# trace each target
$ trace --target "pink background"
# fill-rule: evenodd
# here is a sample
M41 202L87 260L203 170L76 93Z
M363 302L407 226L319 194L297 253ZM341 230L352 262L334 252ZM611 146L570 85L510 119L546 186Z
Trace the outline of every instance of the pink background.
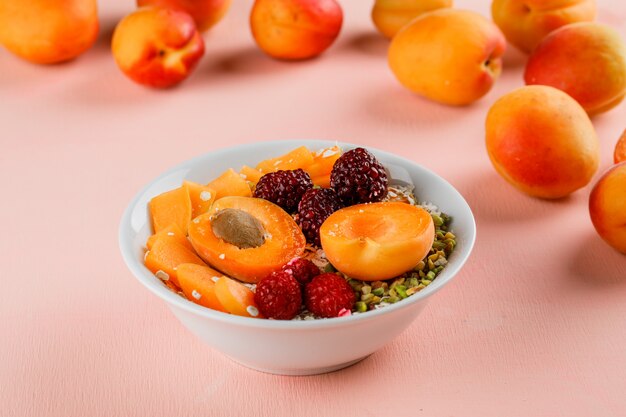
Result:
M387 42L378 36L369 20L370 1L344 0L345 24L338 42L319 59L301 63L283 63L266 58L253 44L246 21L251 0L238 0L225 20L206 36L207 54L195 74L177 90L152 92L128 81L116 68L107 43L115 23L133 8L133 0L101 1L102 36L94 48L79 59L66 65L47 67L29 65L0 50L0 174L2 234L0 241L0 404L2 416L324 416L625 416L626 404L626 258L609 248L594 232L587 213L588 187L559 202L540 201L521 195L495 174L485 153L483 123L487 109L499 96L522 84L524 56L511 49L506 56L506 69L490 95L466 109L445 107L420 99L401 88L388 70L385 57ZM405 155L443 175L464 194L476 214L479 235L474 254L456 281L435 297L423 314L401 337L361 363L340 372L314 377L280 377L249 371L208 348L182 328L163 303L141 287L124 266L117 247L117 224L127 203L143 184L174 164L213 149L253 141L293 138L321 138L355 142ZM602 170L610 165L613 145L626 126L626 103L593 120L602 144ZM626 2L599 0L600 20L614 26L626 37ZM488 14L488 1L457 0L457 6Z

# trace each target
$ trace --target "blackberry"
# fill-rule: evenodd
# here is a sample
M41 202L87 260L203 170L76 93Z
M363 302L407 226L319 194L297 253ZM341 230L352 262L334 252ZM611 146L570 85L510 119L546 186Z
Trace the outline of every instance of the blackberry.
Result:
M329 183L346 206L362 203L378 202L383 200L387 194L388 177L383 166L370 152L363 148L356 148L343 154L335 163L332 170Z
M313 187L309 174L300 169L294 170L281 170L263 175L259 180L255 188L253 196L259 198L265 199L276 204L289 213L295 212L301 199L305 192Z
M297 221L308 242L317 246L321 246L319 234L319 230L323 222L334 212L342 208L343 204L333 189L328 189L320 188L318 189L311 189L306 192L302 198L298 207L298 212Z

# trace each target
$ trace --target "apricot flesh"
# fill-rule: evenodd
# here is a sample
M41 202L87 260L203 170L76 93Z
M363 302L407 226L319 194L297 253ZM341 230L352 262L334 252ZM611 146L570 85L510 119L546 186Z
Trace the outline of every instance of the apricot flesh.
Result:
M567 25L547 35L531 54L525 69L524 78L526 85L548 85L562 90L578 101L588 114L593 115L607 111L620 103L626 94L626 46L618 32L608 26L590 22Z
M497 172L507 181L521 191L535 197L551 199L561 198L588 184L599 166L599 142L592 123L582 107L572 98L556 88L536 85L523 87L506 94L494 103L488 113L486 120L486 145L489 157Z
M215 289L216 282L223 274L207 266L189 263L187 264L182 264L177 267L177 277L181 290L190 301L208 308L224 312L228 311L222 305L217 297Z
M222 198L216 201L209 212L194 219L189 226L189 238L200 257L213 267L227 275L247 282L254 283L280 268L292 259L303 254L306 241L304 235L291 216L278 206L266 200L257 198L232 196ZM213 229L212 224L215 215L222 210L231 208L244 211L258 220L265 231L264 242L259 246L255 247L241 248L216 236Z
M165 192L151 199L149 203L149 210L153 231L157 233L175 223L185 235L187 232L187 228L192 215L192 206L188 190L185 186Z
M452 8L453 0L376 0L371 13L372 19L378 31L386 37L391 39L404 26L417 17L425 13L442 8Z
M599 235L611 246L620 252L626 254L626 162L621 162L608 170L598 181L592 190L589 199L589 210L591 219L594 226Z
M320 241L328 259L336 269L352 278L371 281L393 278L413 268L427 255L433 244L435 230L433 220L429 213L422 208L404 203L392 202L375 203L354 205L337 211L327 218L320 228Z
M263 318L255 304L254 299L254 293L248 288L242 284L228 277L222 276L217 280L215 287L215 292L219 301L226 311L232 314L246 317Z
M151 248L145 255L145 266L160 279L164 281L171 281L176 287L180 287L177 276L177 267L182 264L187 263L192 263L200 265L206 264L198 257L194 251L179 243L170 239L157 239L153 244Z

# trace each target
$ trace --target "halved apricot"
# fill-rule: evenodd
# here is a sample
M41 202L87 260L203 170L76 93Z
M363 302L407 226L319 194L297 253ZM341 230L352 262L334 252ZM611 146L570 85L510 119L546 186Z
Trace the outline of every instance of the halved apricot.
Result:
M180 229L175 223L173 223L167 227L163 229L159 232L154 234L147 239L146 246L148 250L151 250L156 240L159 239L171 240L176 242L184 246L190 250L194 250L191 244L184 233Z
M314 157L310 150L304 146L301 146L281 156L262 161L257 165L256 169L263 173L263 174L280 170L292 170L305 167L313 163Z
M176 272L179 284L182 291L189 300L205 307L220 311L227 312L218 299L215 290L215 284L223 274L207 266L190 263L178 265Z
M242 284L223 275L216 283L215 288L215 293L219 301L226 310L230 313L236 315L248 317L263 318L254 302L254 293L248 288Z
M212 188L216 193L215 200L228 196L239 196L250 197L252 194L250 187L245 179L231 168L224 172L220 176L209 183L206 187Z
M183 185L188 191L192 209L192 218L194 218L201 214L203 214L209 210L217 194L215 190L207 186L186 180L183 181Z
M430 214L422 208L404 203L392 202L375 203L354 205L337 211L327 218L320 228L321 244L329 261L336 269L352 278L371 281L393 278L413 268L427 255L433 244L435 228Z
M188 191L186 187L178 187L180 188L165 192L153 198L149 203L149 210L154 233L157 233L174 223L178 226L180 230L186 233L188 224L191 219L192 210L191 203Z
M621 162L626 161L626 130L624 130L615 147L614 156L614 163L617 163L616 164Z
M254 283L280 268L292 259L303 254L306 241L304 235L291 216L278 206L264 199L245 197L225 197L216 201L209 212L194 219L189 225L189 237L199 256L212 266L227 275L248 282ZM220 223L216 220L227 213L229 218L222 217Z
M163 281L171 281L178 287L180 287L177 275L177 267L182 264L187 263L192 263L200 265L206 265L194 252L183 245L171 239L157 238L152 245L151 249L145 254L145 264L147 268Z

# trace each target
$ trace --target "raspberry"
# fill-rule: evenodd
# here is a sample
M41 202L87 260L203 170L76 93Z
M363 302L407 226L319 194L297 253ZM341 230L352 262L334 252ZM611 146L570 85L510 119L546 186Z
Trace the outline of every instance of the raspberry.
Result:
M321 273L319 268L315 264L309 260L301 258L295 258L282 267L282 271L286 272L290 274L298 281L300 285L305 285L309 283L313 278Z
M353 290L346 280L334 273L324 273L316 277L306 286L305 301L307 309L319 317L337 317L342 309L351 310L356 300L355 294Z
M332 170L330 178L330 186L336 191L338 195L343 201L345 205L352 205L362 203L377 202L383 200L387 194L388 177L384 168L374 156L370 152L363 148L356 148L343 154L335 163Z
M302 197L307 190L312 188L313 184L308 173L299 168L295 170L281 170L263 175L259 180L254 191L254 197L265 199L278 205L289 213L295 212Z
M256 305L261 313L266 317L272 319L289 320L298 314L302 305L302 299L300 286L292 274L282 271L278 271L261 280L257 285L254 300Z
M321 246L319 234L319 230L323 222L334 212L344 206L334 190L330 189L310 189L303 196L298 207L298 215L297 220L300 227L308 242L317 246Z

